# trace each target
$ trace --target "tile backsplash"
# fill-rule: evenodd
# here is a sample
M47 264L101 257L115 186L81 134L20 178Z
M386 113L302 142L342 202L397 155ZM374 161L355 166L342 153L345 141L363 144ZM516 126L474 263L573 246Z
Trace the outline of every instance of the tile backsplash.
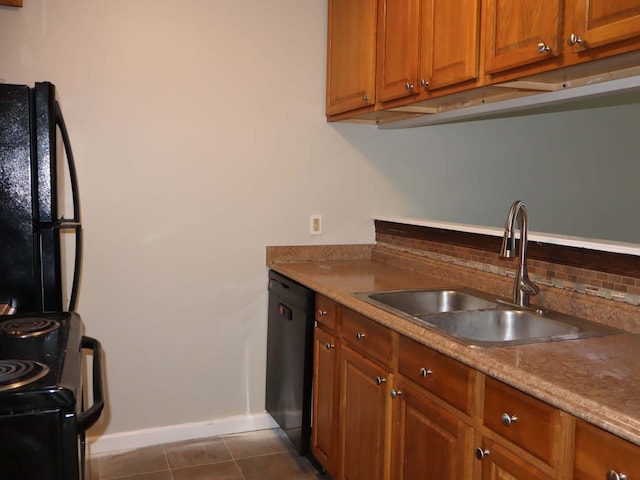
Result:
M603 272L544 261L528 259L529 276L542 290L532 302L542 307L578 316L636 333L640 333L640 279L628 276ZM473 248L389 233L377 232L374 259L435 275L476 288L492 291L497 294L509 297L519 259L501 259L497 251L491 252L481 248Z

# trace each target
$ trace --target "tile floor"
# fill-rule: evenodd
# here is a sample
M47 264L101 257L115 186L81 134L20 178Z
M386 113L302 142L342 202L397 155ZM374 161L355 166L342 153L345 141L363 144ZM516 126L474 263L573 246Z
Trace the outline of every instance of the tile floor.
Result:
M117 479L136 480L303 480L319 479L330 480L328 476L321 476L306 458L302 458L293 450L282 430L275 429L191 440L96 456L89 460L87 476L88 480L113 480Z

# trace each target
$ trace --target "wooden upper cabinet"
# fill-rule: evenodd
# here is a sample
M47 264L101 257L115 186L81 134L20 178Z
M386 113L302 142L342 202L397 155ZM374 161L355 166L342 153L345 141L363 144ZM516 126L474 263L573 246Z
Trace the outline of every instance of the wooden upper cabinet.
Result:
M327 95L327 116L375 105L376 34L377 0L329 0L328 36Z
M474 79L478 76L479 26L479 0L380 0L378 26L378 69L377 88L378 102L382 103L418 94L423 94L447 86Z
M608 56L609 52L604 49L599 53L593 50L602 47L612 46L619 42L635 39L632 43L627 42L627 50L640 48L640 0L569 0L567 4L567 16L566 41L571 47L572 53L579 53L592 54L589 59Z
M562 0L531 1L527 0L485 0L483 11L483 27L485 38L484 52L485 56L485 73L491 74L541 62L560 55L562 46L561 32L563 7Z
M379 102L385 102L417 93L416 77L418 72L419 56L419 18L420 0L380 0L378 26L378 86L377 93Z
M422 26L421 35L421 59L418 83L425 92L433 91L440 88L469 81L477 78L478 74L479 40L479 20L480 0L423 0L421 15Z

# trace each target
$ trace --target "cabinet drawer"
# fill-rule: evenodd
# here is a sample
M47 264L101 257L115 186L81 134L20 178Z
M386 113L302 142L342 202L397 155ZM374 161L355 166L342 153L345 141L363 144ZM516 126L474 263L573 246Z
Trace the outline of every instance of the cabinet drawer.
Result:
M461 363L408 338L401 336L399 341L398 370L403 376L430 391L463 412L470 414L474 403L473 390L475 371Z
M336 302L320 294L316 294L316 305L315 318L317 322L335 331L337 327L338 312L339 306Z
M485 378L485 396L483 420L485 426L522 448L551 466L556 466L558 451L556 447L560 441L561 411L550 406L524 393L510 387L490 377Z
M602 430L579 419L576 424L575 447L574 480L600 480L610 478L625 478L629 480L640 479L640 447Z
M364 316L345 308L342 313L342 322L341 326L342 338L350 344L355 351L380 363L380 364L390 368L392 363L393 349L393 332L389 329Z

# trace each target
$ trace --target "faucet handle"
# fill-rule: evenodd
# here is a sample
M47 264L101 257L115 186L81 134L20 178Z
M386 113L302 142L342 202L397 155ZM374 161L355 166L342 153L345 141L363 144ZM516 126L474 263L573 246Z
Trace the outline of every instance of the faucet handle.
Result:
M531 295L537 295L539 292L539 287L532 282L528 277L521 279L521 290Z

